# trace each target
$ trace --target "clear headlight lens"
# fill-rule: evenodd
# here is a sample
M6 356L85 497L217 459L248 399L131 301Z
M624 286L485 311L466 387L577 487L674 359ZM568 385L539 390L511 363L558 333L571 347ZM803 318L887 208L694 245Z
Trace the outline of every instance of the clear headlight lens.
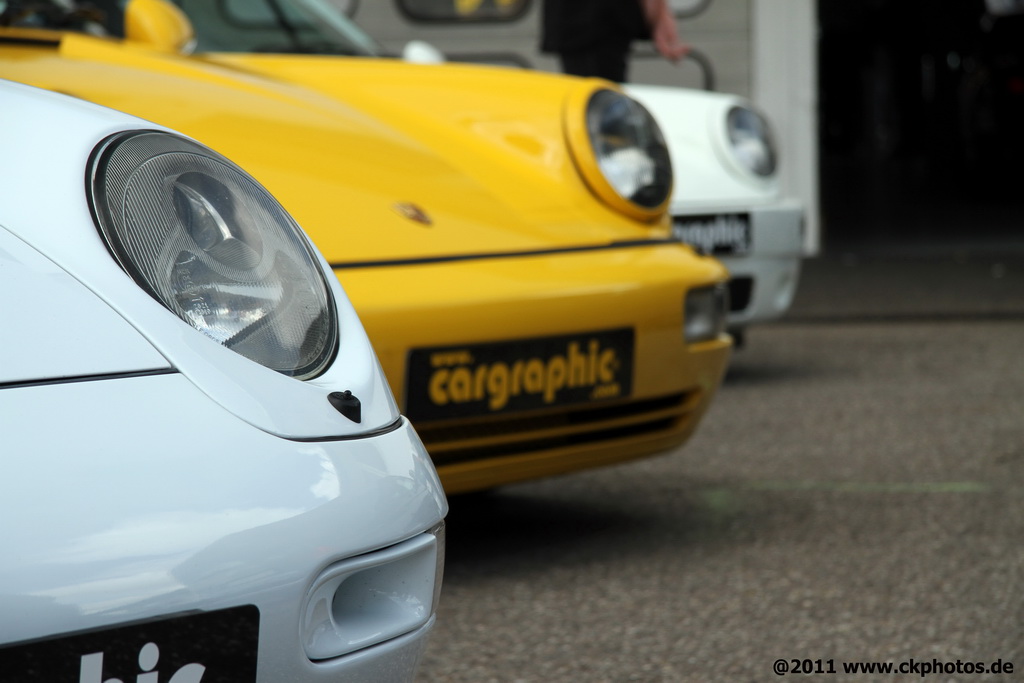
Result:
M640 103L621 93L610 90L597 90L589 100L586 114L587 128L598 165L605 179L619 196L645 209L656 209L666 202L672 190L672 172L668 149L662 133L655 119Z
M728 290L724 284L719 284L711 287L704 287L691 290L686 294L684 317L684 338L687 343L694 343L716 339L726 331L728 304Z
M217 342L258 363L289 376L305 379L318 375L331 360L337 346L338 324L333 298L322 271L305 236L279 203L249 175L220 155L192 141L160 131L134 131L114 135L99 145L93 154L87 179L93 215L109 249L125 271L146 291L173 313Z
M727 113L727 134L732 154L741 167L760 177L768 177L775 173L777 163L777 152L768 121L761 115L752 109L745 107L734 107Z

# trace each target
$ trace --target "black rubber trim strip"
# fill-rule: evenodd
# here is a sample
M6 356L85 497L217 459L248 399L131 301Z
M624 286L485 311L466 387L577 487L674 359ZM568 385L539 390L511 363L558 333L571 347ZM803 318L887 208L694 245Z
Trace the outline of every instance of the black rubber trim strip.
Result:
M407 421L405 417L400 415L394 422L374 430L351 435L346 435L322 437L278 437L289 441L303 443L319 443L330 442L353 441L361 440L378 436L396 431L402 427Z
M177 370L170 368L115 373L63 377L0 383L0 390L39 386L113 380L146 377L164 375L179 374Z
M166 375L181 374L176 370L171 368L159 369L129 372L76 376L4 383L0 383L0 390L52 385L137 378ZM377 429L352 435L348 435L321 437L290 437L274 435L287 441L309 443L359 440L373 437L396 431L405 423L406 418L400 415L395 421Z
M30 45L54 47L60 46L60 40L38 38L20 37L12 37L0 36L0 44L17 45Z
M592 245L521 251L494 252L402 259L369 261L357 261L330 263L331 268L335 270L388 267L412 265L425 265L450 262L515 258L611 250L657 246L682 243L677 239L669 238L618 241L600 245Z

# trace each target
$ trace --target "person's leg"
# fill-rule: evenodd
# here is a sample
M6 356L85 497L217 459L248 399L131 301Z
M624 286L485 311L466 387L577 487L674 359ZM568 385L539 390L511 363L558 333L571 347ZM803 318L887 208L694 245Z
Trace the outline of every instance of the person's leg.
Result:
M580 50L576 51L563 53L559 55L563 73L570 75L585 77L589 77L596 76L599 71L599 63L595 52L588 50Z
M602 45L598 51L598 55L600 76L617 83L626 83L628 75L628 61L630 50L630 43L609 43Z
M588 77L599 77L620 83L626 81L628 65L629 44L603 43L592 48L559 54L563 72L572 75Z

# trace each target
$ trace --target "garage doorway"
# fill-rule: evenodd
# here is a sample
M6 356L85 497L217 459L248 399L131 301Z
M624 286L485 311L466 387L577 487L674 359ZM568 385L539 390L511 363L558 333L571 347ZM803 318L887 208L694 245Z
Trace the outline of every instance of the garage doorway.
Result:
M818 0L819 44L819 129L822 241L829 252L853 243L915 249L989 243L1024 247L1024 6L1019 0L967 0L954 3L936 3L931 0Z

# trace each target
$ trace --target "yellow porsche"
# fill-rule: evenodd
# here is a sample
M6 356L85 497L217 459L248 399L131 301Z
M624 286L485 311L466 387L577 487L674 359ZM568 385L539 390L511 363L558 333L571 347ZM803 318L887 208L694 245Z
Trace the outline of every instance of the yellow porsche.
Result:
M279 53L271 43L266 54L194 52L195 32L181 11L163 0L82 3L12 0L0 4L0 78L36 85L109 106L184 132L241 164L283 204L319 247L358 310L404 413L415 422L449 493L476 490L669 451L692 434L720 382L732 347L725 327L727 273L721 265L672 239L666 209L673 182L666 146L653 117L611 83L530 72L455 65L416 65L379 57ZM211 215L198 246L224 242L244 216ZM209 3L238 13L237 22L259 22L255 0ZM178 278L182 301L200 290L201 272ZM284 36L296 39L311 26L295 20ZM227 344L260 333L244 326ZM170 254L164 267L188 270ZM85 195L54 200L87 202ZM204 205L200 187L194 206Z

